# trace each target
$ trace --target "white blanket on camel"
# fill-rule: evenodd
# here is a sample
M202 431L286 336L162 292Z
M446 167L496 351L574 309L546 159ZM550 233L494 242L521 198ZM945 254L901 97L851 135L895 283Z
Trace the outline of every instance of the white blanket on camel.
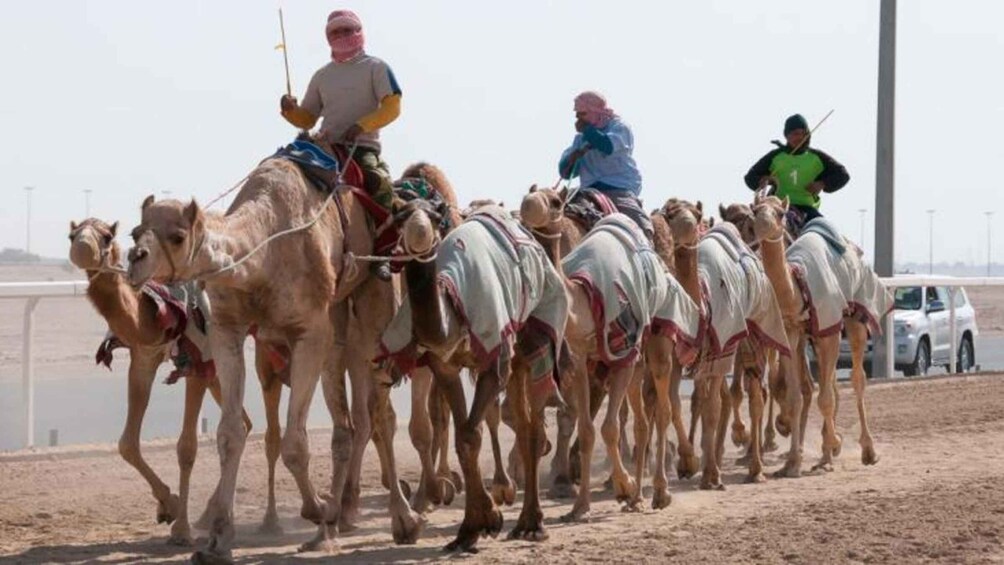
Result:
M511 359L518 332L528 323L536 324L551 336L553 346L561 347L568 315L568 297L561 278L540 244L505 210L496 206L487 206L480 209L443 239L435 262L438 284L444 305L449 301L469 339L470 346L479 363L478 370L486 370L494 361ZM414 341L410 302L406 299L381 338L381 350L406 371L423 353Z
M666 333L676 341L678 357L684 360L695 357L700 325L700 310L677 281L666 273L664 266L635 222L623 214L615 213L600 220L588 234L561 262L569 280L581 286L589 298L594 321L599 359L609 367L616 368L631 364L638 358L646 335L650 329Z
M706 295L705 306L710 310L704 314L709 318L707 348L704 355L708 361L722 361L721 366L731 370L732 358L740 341L749 335L761 344L776 349L784 355L790 354L782 316L771 284L760 260L742 240L733 224L722 223L713 227L700 241L698 251L698 270Z
M809 316L809 327L811 335L818 337L840 332L844 316L852 316L867 324L873 335L881 331L880 319L891 310L894 303L893 298L867 263L862 260L855 247L843 237L826 218L816 218L806 224L800 236L787 250L786 256L792 271L805 299Z

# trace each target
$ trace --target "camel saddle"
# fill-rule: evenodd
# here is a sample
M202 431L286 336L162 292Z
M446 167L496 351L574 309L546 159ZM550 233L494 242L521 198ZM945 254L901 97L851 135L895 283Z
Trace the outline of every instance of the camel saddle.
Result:
M616 207L608 197L598 190L591 188L580 188L572 194L564 209L564 215L581 225L585 231L590 231L599 220L617 211Z

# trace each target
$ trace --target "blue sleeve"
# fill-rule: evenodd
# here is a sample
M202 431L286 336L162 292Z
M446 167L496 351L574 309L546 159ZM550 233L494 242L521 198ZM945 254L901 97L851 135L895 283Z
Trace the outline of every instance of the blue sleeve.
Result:
M582 133L584 140L593 148L599 151L605 155L609 155L613 153L614 149L614 145L608 134L599 130L595 127L590 125L585 128Z
M563 152L559 162L559 174L561 178L566 179L574 178L577 174L576 173L577 167L575 167L569 162L571 155L582 143L582 138L580 133L574 139L572 144Z

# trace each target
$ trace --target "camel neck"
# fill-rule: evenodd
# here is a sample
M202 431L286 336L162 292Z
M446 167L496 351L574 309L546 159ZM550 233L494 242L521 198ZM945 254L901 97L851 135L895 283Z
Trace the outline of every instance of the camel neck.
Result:
M692 300L696 303L700 304L701 298L700 286L698 272L698 251L696 247L681 247L676 248L673 252L673 260L676 270L677 280L684 288Z
M799 296L795 291L785 253L785 243L781 240L760 240L760 249L766 273L774 289L781 310L786 318L798 315L801 309Z
M411 310L413 334L421 344L429 348L435 348L444 344L447 338L441 305L442 298L437 281L437 269L434 261L429 263L421 263L417 261L411 261L406 265L404 270Z
M88 271L89 277L93 276L87 288L87 296L101 316L105 318L112 332L122 339L127 341L135 338L141 334L140 327L140 316L138 295L127 283L122 275L113 273L98 273L96 277L92 271Z

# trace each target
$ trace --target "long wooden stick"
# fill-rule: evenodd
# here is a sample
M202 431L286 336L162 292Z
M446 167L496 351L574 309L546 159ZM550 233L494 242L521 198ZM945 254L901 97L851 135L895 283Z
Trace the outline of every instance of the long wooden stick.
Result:
M809 131L808 135L804 136L802 140L792 151L793 154L798 151L806 141L808 141L813 133L834 113L834 109L832 109Z
M285 73L286 83L287 95L292 96L292 92L288 59L288 52L284 28L284 24L282 8L280 6L279 11L279 16L281 35L283 56L284 56Z

